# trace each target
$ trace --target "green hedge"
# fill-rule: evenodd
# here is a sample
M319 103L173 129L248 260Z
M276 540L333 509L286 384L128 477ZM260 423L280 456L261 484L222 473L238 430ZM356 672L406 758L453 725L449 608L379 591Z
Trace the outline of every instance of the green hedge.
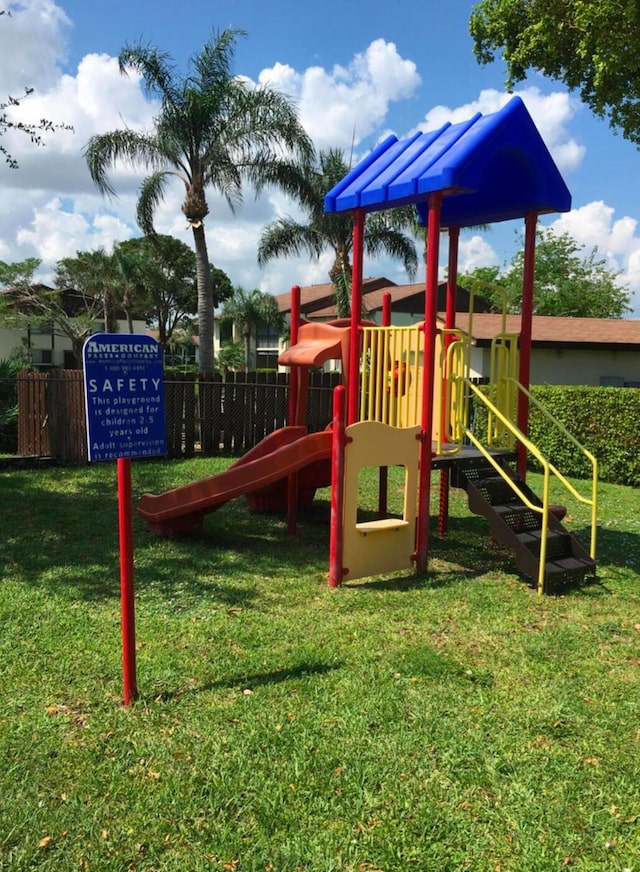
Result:
M9 453L13 454L17 452L18 405L17 398L17 372L24 367L20 364L6 360L0 360L0 453Z
M623 485L640 486L640 389L537 385L530 390L537 401L577 439L579 443L591 452L598 460L600 480ZM543 414L532 403L529 418L529 435L532 441L541 451L564 474L579 478L591 478L591 466L579 449L549 422ZM477 403L477 416L475 429L481 439L486 433L486 413ZM530 458L531 469L536 469L535 459Z
M633 486L640 486L640 456L638 431L640 424L640 390L633 388L602 388L579 386L545 386L534 386L531 394L586 448L598 459L599 477L602 481ZM530 412L529 434L533 442L563 473L577 477L590 477L590 466L575 446L554 429L538 411L532 408Z

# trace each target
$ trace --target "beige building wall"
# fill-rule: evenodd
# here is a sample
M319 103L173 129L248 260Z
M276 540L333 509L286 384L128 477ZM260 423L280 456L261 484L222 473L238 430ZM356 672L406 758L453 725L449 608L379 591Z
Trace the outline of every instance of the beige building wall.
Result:
M30 360L34 365L44 367L52 366L59 367L65 367L65 352L71 352L72 345L69 339L58 331L45 328L35 328L19 330L0 327L0 359L5 359L18 353L26 360ZM141 333L146 333L147 329L144 320L133 320L134 332ZM128 325L126 320L118 320L119 333L128 333Z
M600 386L623 386L632 382L634 387L640 385L640 351L612 351L605 349L545 349L532 348L530 384L534 385L539 384ZM471 377L487 377L490 371L490 348L471 347Z

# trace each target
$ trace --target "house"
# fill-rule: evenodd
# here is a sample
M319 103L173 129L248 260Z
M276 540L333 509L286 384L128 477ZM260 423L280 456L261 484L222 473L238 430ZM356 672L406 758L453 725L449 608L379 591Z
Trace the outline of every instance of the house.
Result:
M425 282L415 284L399 285L383 277L363 279L363 305L367 319L380 323L382 319L383 296L387 292L391 294L392 320L394 325L402 326L418 322L424 318L425 304ZM311 320L332 320L338 317L334 297L333 285L328 283L309 286L301 288L301 310L304 318ZM291 291L275 296L279 310L288 316L291 309ZM468 291L458 286L457 295L457 311L468 311L470 303ZM438 311L444 311L446 304L446 282L441 282L438 288ZM476 300L476 308L486 312L486 305Z
M640 320L603 319L532 316L531 384L574 384L598 386L640 386ZM392 324L400 326L423 321L425 308L425 283L397 285L384 278L363 280L363 299L368 319L380 323L384 292L391 293ZM502 315L487 312L484 304L481 311L474 311L471 322L471 377L484 378L490 375L492 339L502 331ZM309 320L331 320L337 317L331 283L300 288L302 315ZM469 295L464 288L458 287L456 325L464 334L469 335ZM446 282L438 285L438 327L445 327ZM507 315L504 327L506 334L518 334L520 330L520 315ZM275 297L281 312L289 315L292 295L287 292Z
M71 341L58 324L49 322L44 324L40 322L21 327L12 327L0 324L0 359L15 358L44 371L53 368L76 368L78 363L74 354ZM82 296L72 291L63 291L65 310L69 316L86 315L86 308ZM118 332L129 333L129 325L124 313L117 313ZM133 332L146 333L146 324L143 319L133 318ZM94 332L104 331L104 321L96 320Z
M532 319L531 384L550 384L631 387L640 387L640 320L557 317L534 315ZM477 313L473 315L471 326L471 376L484 377L489 375L492 338L502 332L502 316L498 314ZM520 329L520 315L507 315L505 319L505 333L517 334ZM458 313L455 325L469 336L469 314Z

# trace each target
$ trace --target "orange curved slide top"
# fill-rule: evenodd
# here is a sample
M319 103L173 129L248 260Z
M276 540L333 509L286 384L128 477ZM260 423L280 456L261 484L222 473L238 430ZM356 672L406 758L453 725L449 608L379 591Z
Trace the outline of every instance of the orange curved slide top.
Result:
M215 510L233 498L263 490L314 463L331 457L332 435L330 431L308 434L305 427L286 427L272 433L226 471L158 495L142 494L137 508L139 515L146 520L151 530L164 534L186 530L200 525L204 515Z
M344 364L348 359L348 353L350 330L348 326L339 327L329 323L317 322L303 322L299 328L297 343L281 353L278 360L280 365L290 366L318 367L329 360L342 360Z

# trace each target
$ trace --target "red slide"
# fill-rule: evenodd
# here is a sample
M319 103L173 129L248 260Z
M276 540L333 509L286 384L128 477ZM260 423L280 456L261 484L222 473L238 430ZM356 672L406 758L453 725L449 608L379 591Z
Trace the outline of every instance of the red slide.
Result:
M138 504L138 512L152 531L164 535L200 527L204 515L215 510L233 498L281 488L289 475L315 467L323 472L321 478L326 479L330 468L327 462L331 457L332 433L328 430L318 433L308 434L305 427L283 427L269 435L228 469L212 476L158 495L143 494ZM318 480L313 486L329 485L330 481Z

